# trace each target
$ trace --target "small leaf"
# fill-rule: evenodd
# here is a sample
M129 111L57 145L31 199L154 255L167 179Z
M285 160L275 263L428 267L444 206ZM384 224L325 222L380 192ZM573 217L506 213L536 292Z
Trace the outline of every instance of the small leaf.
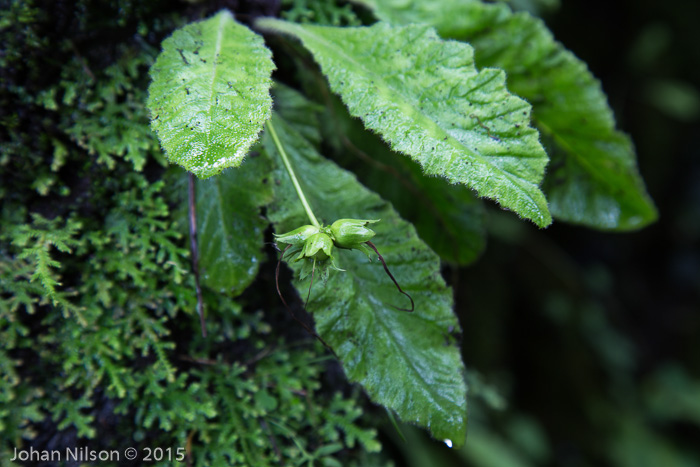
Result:
M240 170L228 170L211 180L197 180L197 202L198 238L201 277L203 284L215 290L238 295L253 281L258 272L260 263L265 259L261 248L264 242L263 234L269 223L260 215L260 209L272 200L272 191L269 185L269 162L263 157L254 157Z
M422 23L434 26L443 37L469 41L474 48L477 65L503 68L507 72L509 89L532 102L534 123L551 144L550 153L552 160L544 185L553 215L558 219L602 229L625 230L641 228L657 219L657 213L637 169L633 145L626 135L616 130L614 118L600 84L582 62L555 40L542 21L524 13L514 13L505 5L484 4L478 1L452 0L438 3L434 2L383 0L361 0L374 10L379 18L401 24Z
M530 104L506 92L504 74L501 70L487 69L477 72L474 65L471 47L467 44L440 40L432 28L425 26L393 27L383 22L367 28L338 28L294 24L272 19L262 19L257 24L264 29L287 33L299 38L319 63L333 90L342 97L351 114L362 119L365 126L381 134L396 151L406 154L421 164L425 173L445 177L452 183L461 183L542 226L550 225L551 219L544 196L538 187L548 158L538 140L538 132L529 127Z
M321 157L295 127L277 115L272 115L275 129L296 170L299 181L316 214L327 224L339 218L382 219L371 226L377 235L373 239L402 288L411 294L416 304L414 313L399 311L393 306L407 307L406 298L398 292L378 261L369 262L362 252L337 249L337 260L344 272L332 271L327 282L315 281L307 308L315 315L317 333L337 351L349 380L362 384L371 399L394 410L401 419L428 428L437 439L450 438L457 444L463 444L466 431L466 389L463 375L464 367L452 333L460 328L452 309L452 294L440 276L440 260L417 236L412 226L401 219L389 204L357 182L354 176ZM277 165L274 177L275 201L267 208L276 232L282 233L308 223L303 208L281 163L274 145L266 132L263 137L264 146ZM296 289L305 296L310 283L309 279L295 282ZM291 266L298 274L299 264L292 262Z
M244 167L237 170L228 170L217 176L207 180L196 180L196 205L200 276L202 284L218 292L237 296L256 278L261 263L265 258L262 249L264 241L264 232L269 223L260 213L261 209L272 201L272 190L270 186L270 164L266 157L249 156L249 160ZM179 201L180 209L177 215L182 232L189 237L188 229L189 223L187 204L187 176L178 168L172 176L176 177L175 188Z
M149 88L148 107L151 113L151 122L169 159L202 178L217 174L225 168L239 166L271 113L270 78L274 65L261 37L235 21L230 13L223 11L210 19L185 26L163 42L163 50L150 71L152 82Z

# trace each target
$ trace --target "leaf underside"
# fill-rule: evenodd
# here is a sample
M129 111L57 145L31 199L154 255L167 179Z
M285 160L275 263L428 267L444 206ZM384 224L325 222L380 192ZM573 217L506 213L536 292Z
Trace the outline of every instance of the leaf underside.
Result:
M197 213L200 271L203 284L219 292L239 295L254 280L258 272L260 263L266 259L261 247L264 241L264 232L269 222L260 215L260 208L272 201L272 191L269 185L270 164L266 158L249 156L249 160L244 167L237 170L228 170L210 180L197 180Z
M258 157L252 154L243 168L227 170L215 177L205 180L195 180L198 252L201 285L228 296L237 296L252 283L258 273L260 264L266 259L262 246L264 242L264 232L269 224L268 220L261 215L261 210L272 201L272 189L269 185L271 165L267 157ZM178 202L176 216L181 233L189 240L188 176L181 168L174 167L168 172L167 179Z
M615 129L614 117L599 83L582 62L555 40L542 21L524 13L514 13L505 5L484 4L478 1L451 0L439 3L399 0L361 0L375 11L380 19L400 24L422 23L434 26L443 37L468 41L474 47L476 62L481 66L499 67L508 72L508 88L533 104L533 119L546 141L552 161L543 186L547 195L552 213L557 219L601 229L626 230L641 228L657 219L657 213L637 169L635 152L629 137Z
M185 26L163 42L163 50L150 71L152 81L147 105L151 113L151 125L157 134L169 160L202 178L217 174L225 168L239 166L271 113L270 78L274 66L270 52L265 46L262 38L234 20L229 12L223 11L210 19Z
M372 226L377 234L373 240L404 290L411 294L417 305L413 314L398 310L393 307L407 307L407 298L398 293L379 261L370 262L362 252L336 249L337 263L345 272L332 271L326 284L316 279L308 306L315 319L317 332L331 345L340 358L349 380L361 384L372 400L393 410L403 420L428 428L437 439L449 438L457 444L463 443L466 431L466 390L460 353L452 333L460 328L452 309L452 297L440 274L440 260L417 236L413 227L399 217L390 205L358 183L355 177L319 155L298 129L304 127L274 114L273 121L280 139L297 171L300 183L318 217L327 224L339 218L382 219ZM276 232L287 232L308 222L288 176L277 162L274 178L275 201L267 209ZM269 136L263 134L264 147L273 160L279 161L279 156ZM305 297L310 281L294 281L300 295ZM301 266L292 260L290 266L298 273Z
M362 119L366 127L380 134L396 151L407 155L420 164L426 174L444 176L449 182L467 185L481 196L490 198L542 227L552 223L546 201L538 186L543 177L548 158L539 142L537 131L529 127L530 104L508 93L505 87L505 76L501 70L487 69L476 72L471 47L467 44L439 39L432 28L425 26L394 27L384 23L362 28L338 28L294 24L272 19L262 19L257 24L263 29L290 34L300 39L320 65L333 91L340 95L352 115Z

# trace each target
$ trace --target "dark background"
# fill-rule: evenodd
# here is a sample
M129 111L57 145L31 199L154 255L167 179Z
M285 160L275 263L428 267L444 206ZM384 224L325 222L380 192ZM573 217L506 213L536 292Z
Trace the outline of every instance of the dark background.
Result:
M700 460L700 383L700 152L698 145L700 102L697 85L700 80L700 31L694 22L700 17L700 3L692 1L646 2L566 1L557 8L539 10L556 38L583 60L600 80L617 118L618 128L630 134L637 148L640 171L661 215L655 224L633 233L604 233L556 222L544 231L516 224L492 211L490 244L480 262L467 270L459 285L458 306L464 329L464 354L466 365L479 371L505 393L510 404L504 415L487 417L510 444L525 452L529 449L518 444L509 427L515 412L523 412L544 431L551 457L543 456L553 465L697 465ZM477 465L499 465L473 454L468 457Z

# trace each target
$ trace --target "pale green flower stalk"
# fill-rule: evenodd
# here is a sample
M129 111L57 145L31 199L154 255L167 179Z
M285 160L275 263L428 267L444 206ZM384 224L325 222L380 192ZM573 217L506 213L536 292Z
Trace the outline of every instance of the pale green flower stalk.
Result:
M323 280L326 281L331 268L343 272L336 264L333 252L334 247L351 250L358 250L366 254L370 262L372 250L376 253L382 263L385 270L400 292L408 297L411 303L411 309L396 308L411 313L414 309L414 303L412 297L401 289L399 284L389 270L385 261L374 244L370 240L377 234L367 225L379 222L379 219L339 219L327 227L319 223L308 202L299 183L291 163L277 135L272 121L268 121L268 128L297 194L311 223L300 227L284 234L275 234L276 242L287 244L278 263L276 276L278 293L284 304L286 303L280 292L278 280L280 263L285 257L290 258L296 255L294 262L303 261L299 276L302 280L310 275L311 281L306 302L307 304L313 282L314 274L318 265ZM307 330L318 338L330 349L321 338L304 325Z

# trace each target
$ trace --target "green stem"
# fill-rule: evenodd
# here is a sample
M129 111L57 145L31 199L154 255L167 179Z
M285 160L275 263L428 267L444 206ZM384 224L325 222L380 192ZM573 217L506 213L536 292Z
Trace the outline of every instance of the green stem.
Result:
M314 226L318 228L322 227L314 215L295 174L289 159L278 137L271 119L267 123L271 135L278 151L282 159L299 198L304 208L309 219Z

